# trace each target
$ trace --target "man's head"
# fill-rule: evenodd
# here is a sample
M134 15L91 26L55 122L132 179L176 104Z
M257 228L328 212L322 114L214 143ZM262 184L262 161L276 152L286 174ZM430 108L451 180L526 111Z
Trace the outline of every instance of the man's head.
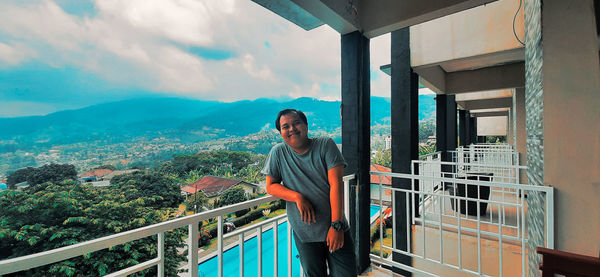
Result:
M292 109L286 109L279 112L276 121L276 127L280 132L282 137L286 143L295 149L299 149L305 146L308 142L308 134L307 119L304 113L298 110Z

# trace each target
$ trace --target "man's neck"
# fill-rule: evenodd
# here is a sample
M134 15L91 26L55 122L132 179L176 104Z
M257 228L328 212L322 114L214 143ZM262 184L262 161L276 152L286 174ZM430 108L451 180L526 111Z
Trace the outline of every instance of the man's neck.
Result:
M303 144L303 145L297 148L292 147L292 150L297 153L300 154L305 154L310 148L312 143L312 139L308 138Z

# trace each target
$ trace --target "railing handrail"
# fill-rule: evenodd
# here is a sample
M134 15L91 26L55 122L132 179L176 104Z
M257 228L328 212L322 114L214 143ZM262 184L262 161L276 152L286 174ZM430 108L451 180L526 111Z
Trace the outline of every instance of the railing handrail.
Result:
M493 168L500 168L521 169L527 169L527 166L519 165L508 165L488 164L476 163L458 162L440 161L434 160L430 161L424 160L412 160L413 163L435 163L445 165L467 166L483 167L482 166Z
M463 179L458 179L442 177L427 176L421 175L417 175L401 173L396 173L375 171L371 171L371 174L380 176L393 177L416 180L430 180L449 183L454 183L459 182L467 185L490 186L512 189L521 189L526 188L527 190L544 192L547 193L553 193L553 187L545 186L540 186L528 184L511 184L507 183L495 182L491 183L487 181L483 181Z
M186 216L115 234L59 248L42 252L0 261L0 275L26 270L65 260L132 241L161 233L170 230L179 228L205 220L263 204L280 199L271 195L259 198L250 200L240 203L211 210L192 215Z

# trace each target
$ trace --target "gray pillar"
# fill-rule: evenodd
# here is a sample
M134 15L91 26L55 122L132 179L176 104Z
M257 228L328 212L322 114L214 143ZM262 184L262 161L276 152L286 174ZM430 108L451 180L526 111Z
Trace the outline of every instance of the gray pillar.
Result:
M442 151L442 161L451 161L447 151L456 149L457 145L457 121L456 110L457 108L454 95L441 94L436 96L436 151Z
M459 110L459 142L461 146L467 146L469 141L469 124L468 126L469 120L468 121L469 115L469 111L460 109L462 110Z
M391 100L392 164L392 172L401 173L411 173L411 161L418 159L418 75L412 72L410 61L409 28L393 31L391 35ZM407 234L412 237L410 233L412 229L407 224L407 216L410 222L411 211L413 204L406 202L406 197L404 193L395 193L394 219L396 223L395 235L397 249L409 251L406 239ZM405 179L392 178L392 187L410 189L412 181ZM412 260L409 256L393 253L393 260L408 265L412 265ZM409 272L394 267L394 272L407 276L412 276Z
M370 65L369 40L358 31L341 36L342 72L342 151L348 165L345 169L345 175L355 173L357 178L350 187L350 215L346 215L351 222L351 231L355 241L358 271L363 272L370 264L369 254L370 250L370 159Z

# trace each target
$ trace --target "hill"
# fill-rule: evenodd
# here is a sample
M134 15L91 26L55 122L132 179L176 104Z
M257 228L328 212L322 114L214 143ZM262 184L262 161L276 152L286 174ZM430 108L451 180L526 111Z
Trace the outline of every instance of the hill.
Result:
M26 145L57 145L81 142L100 141L107 143L117 143L130 140L137 137L161 137L174 138L184 142L199 141L236 136L242 136L273 128L275 116L279 110L286 108L296 108L305 112L309 120L309 129L316 131L332 132L341 126L339 101L325 101L309 98L300 98L285 102L280 102L269 99L248 100L229 103L176 98L145 98L100 104L76 110L61 111L43 116L8 118L0 118L0 140L4 141L0 147L2 153L2 145L17 144L22 148ZM389 98L371 97L371 116L372 124L389 124L390 102ZM432 95L419 95L420 119L427 118L435 114L435 103Z

